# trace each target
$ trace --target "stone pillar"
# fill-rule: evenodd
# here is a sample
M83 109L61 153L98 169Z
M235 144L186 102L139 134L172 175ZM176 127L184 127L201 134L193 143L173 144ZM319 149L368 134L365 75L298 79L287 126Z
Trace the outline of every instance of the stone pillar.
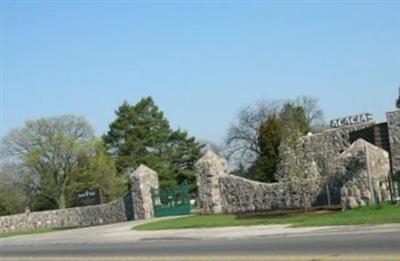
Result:
M130 176L132 184L132 197L134 212L134 220L145 219L149 219L154 217L154 212L152 196L151 191L152 188L159 188L158 176L156 172L144 165L140 165Z
M386 114L388 127L390 147L391 165L393 173L397 173L397 175L400 171L400 110L396 110L398 111L388 112Z
M391 170L394 175L396 179L400 178L400 109L395 111L386 113L388 129L390 148L391 166ZM398 199L400 195L400 182L393 182L392 186L393 198Z
M212 151L210 149L196 164L197 175L196 178L197 179L198 197L202 214L209 214L222 213L223 210L221 200L221 194L219 182L219 178L224 175L228 175L227 163L226 160L220 157Z
M360 206L369 205L390 200L390 194L387 182L390 169L390 164L388 152L381 148L375 146L362 139L356 141L339 156L337 160L340 166L339 170L340 178L344 181L341 190L341 200L343 208L355 208Z

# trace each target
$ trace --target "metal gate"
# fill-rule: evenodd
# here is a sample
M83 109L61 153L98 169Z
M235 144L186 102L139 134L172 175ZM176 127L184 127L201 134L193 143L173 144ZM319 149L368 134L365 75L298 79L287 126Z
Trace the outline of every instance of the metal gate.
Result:
M154 209L154 213L155 217L160 217L178 215L185 215L190 214L191 209L189 187L186 181L185 181L177 187L179 188L172 190L151 189Z
M400 203L400 174L398 173L396 174L392 174L390 178L390 190L392 202L396 203Z

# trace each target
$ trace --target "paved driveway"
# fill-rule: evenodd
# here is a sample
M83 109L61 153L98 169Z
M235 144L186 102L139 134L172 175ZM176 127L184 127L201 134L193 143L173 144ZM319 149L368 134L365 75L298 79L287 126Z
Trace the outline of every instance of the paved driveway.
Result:
M134 221L124 223L32 235L0 239L0 252L1 260L165 260L263 260L268 256L270 260L367 260L400 260L400 225L336 227L308 228L292 228L283 225L202 229L173 230L161 231L137 231L130 229L135 225L144 222Z

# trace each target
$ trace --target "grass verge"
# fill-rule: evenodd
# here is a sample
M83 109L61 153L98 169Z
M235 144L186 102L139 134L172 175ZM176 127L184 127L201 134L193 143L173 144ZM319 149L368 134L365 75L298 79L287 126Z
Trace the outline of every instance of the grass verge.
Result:
M238 226L264 225L281 224L290 224L295 227L308 226L329 226L348 225L371 224L400 223L400 206L396 205L382 205L374 207L362 207L357 209L340 212L333 212L317 214L310 213L306 213L289 216L269 217L238 218L233 215L226 214L214 215L199 215L174 219L153 222L133 227L137 230L156 230L175 229L198 228L210 228L215 227Z

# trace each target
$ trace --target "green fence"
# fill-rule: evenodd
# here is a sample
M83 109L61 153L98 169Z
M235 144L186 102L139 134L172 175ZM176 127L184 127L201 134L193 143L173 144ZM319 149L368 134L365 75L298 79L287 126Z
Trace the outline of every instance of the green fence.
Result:
M189 187L186 181L185 181L175 189L166 190L156 189L152 189L152 196L154 208L154 213L155 217L161 217L177 215L185 215L190 214L191 209Z

